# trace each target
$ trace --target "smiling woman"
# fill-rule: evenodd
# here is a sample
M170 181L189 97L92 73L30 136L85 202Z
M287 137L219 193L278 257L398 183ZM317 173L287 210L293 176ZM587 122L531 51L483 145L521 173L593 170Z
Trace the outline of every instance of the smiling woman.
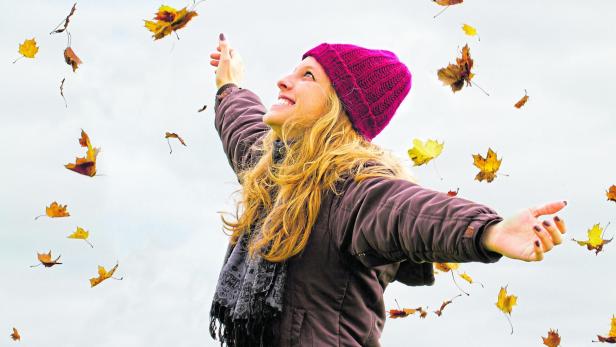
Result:
M560 243L565 227L562 218L541 224L537 217L563 209L565 202L559 202L526 209L506 221L490 207L419 186L395 157L370 141L387 125L411 88L411 74L392 52L344 44L321 44L308 51L293 72L278 81L279 101L267 111L255 93L241 87L243 68L241 59L221 34L217 52L211 54L211 63L216 69L215 125L229 162L242 186L242 197L234 221L223 219L226 229L232 232L211 308L210 334L230 346L378 346L385 319L383 292L390 282L399 281L407 285L431 285L434 281L432 262L496 262L503 256L529 261L542 260L543 253Z

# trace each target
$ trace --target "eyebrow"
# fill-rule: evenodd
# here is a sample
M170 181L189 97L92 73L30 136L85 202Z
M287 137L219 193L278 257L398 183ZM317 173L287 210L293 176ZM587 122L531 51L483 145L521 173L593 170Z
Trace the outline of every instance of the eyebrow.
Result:
M316 69L316 67L312 65L307 65L303 66L304 69L304 67L309 69L315 71ZM292 71L295 72L299 69L297 68L296 68Z

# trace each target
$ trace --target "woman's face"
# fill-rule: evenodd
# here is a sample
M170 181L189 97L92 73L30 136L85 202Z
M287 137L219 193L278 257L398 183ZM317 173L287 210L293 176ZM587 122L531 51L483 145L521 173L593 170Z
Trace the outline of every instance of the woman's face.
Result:
M292 73L282 78L278 81L277 85L280 90L277 102L271 106L267 113L263 117L263 122L270 126L281 137L281 127L287 121L299 115L303 118L316 118L325 113L327 105L327 92L331 88L331 82L320 64L314 58L309 56L304 59L294 70Z

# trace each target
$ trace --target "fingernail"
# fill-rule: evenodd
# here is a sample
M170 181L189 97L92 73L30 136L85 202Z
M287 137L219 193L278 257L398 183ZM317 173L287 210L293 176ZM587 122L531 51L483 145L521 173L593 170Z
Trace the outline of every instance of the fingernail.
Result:
M563 201L564 204L567 205L567 201Z
M538 240L537 241L536 239L534 243L536 247L540 247L540 244Z
M535 231L540 232L541 230L542 229L538 226L536 225L533 227Z
M557 216L554 217L555 221L559 222L562 220Z
M550 225L550 223L546 220L545 219L542 223L545 227L549 227Z
M225 35L222 33L219 34L219 39L222 41L226 40L225 39Z

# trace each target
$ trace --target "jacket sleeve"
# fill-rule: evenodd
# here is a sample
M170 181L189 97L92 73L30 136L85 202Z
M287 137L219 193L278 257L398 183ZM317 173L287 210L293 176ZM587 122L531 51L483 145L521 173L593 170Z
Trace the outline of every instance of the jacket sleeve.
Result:
M251 91L247 89L240 88L234 84L226 84L219 89L216 96L215 105L215 127L221 138L223 149L233 170L237 174L242 170L255 163L257 159L254 151L250 150L251 146L265 135L271 129L261 120L266 111L264 106L258 96Z
M481 235L487 226L504 220L494 210L484 205L429 189L403 179L378 177L366 179L359 183L352 179L348 179L343 192L337 199L330 222L341 251L349 253L365 265L371 267L396 262L408 260L418 264L428 262L477 262L490 263L498 261L503 255L485 249L481 243Z

